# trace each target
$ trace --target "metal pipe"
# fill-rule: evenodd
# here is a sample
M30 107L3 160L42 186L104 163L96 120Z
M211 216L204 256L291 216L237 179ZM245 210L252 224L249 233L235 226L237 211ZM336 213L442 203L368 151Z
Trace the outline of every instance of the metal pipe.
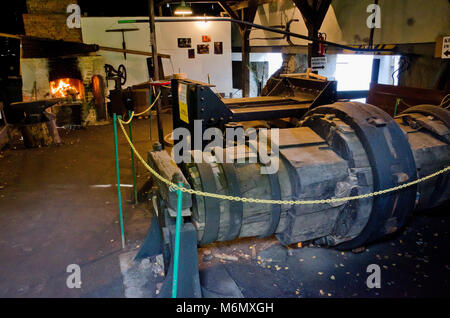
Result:
M389 49L374 49L370 48L366 49L356 48L349 46L336 43L324 40L317 39L304 35L290 32L274 28L264 26L240 20L237 20L229 18L218 18L201 17L197 18L188 18L172 19L160 18L154 22L203 22L213 21L218 22L231 22L252 27L258 29L280 34L287 35L291 37L298 38L306 40L313 42L317 42L340 48L349 50L357 52L392 52L395 50ZM144 19L140 19L136 20L119 20L118 23L148 23L148 20Z
M133 176L133 180L134 198L134 204L138 204L137 186L136 175L135 164L134 157L134 153L132 149L133 148L130 148L131 154L132 172ZM133 141L132 130L132 121L130 121L129 126L129 134L131 142ZM131 118L131 111L129 111L128 114L129 118Z
M174 267L173 271L172 292L172 298L177 298L178 273L179 262L180 240L181 223L182 215L182 193L179 188L177 191L177 204L176 227L175 237L174 256ZM179 182L177 186L183 187L183 182Z
M372 27L370 30L369 40L369 44L368 46L369 48L373 48L373 43L374 33L375 27ZM374 3L376 5L378 5L378 0L375 0ZM376 19L376 12L375 10L374 17L373 19Z
M121 193L121 189L119 166L118 149L117 118L121 119L121 116L117 116L115 112L113 115L114 134L115 152L115 159L116 173L117 183L118 199L119 209L120 225L121 233L122 247L124 250L125 246L124 230L123 217L122 206Z
M157 54L156 32L155 25L154 2L154 0L149 0L149 19L144 21L149 24L151 45L153 56L152 55L153 64L153 68L154 74L153 78L155 81L159 81L159 62ZM163 125L161 117L161 100L159 99L156 104L157 120L158 134L159 142L164 150L164 142Z

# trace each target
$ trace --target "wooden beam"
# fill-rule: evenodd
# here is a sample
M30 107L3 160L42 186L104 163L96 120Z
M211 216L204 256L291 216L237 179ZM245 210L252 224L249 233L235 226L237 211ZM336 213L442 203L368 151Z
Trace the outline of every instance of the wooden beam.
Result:
M319 29L322 24L330 6L332 0L321 0L317 11L316 20L316 24L319 25Z
M219 4L222 8L232 19L239 20L239 18L235 11L225 2L227 1L221 0L217 2L219 3Z
M300 11L304 20L308 30L313 29L319 30L321 25L322 25L323 21L331 3L331 0L312 0L312 2L305 0L292 0Z
M0 37L6 37L10 38L21 39L22 37L21 35L17 35L2 33L0 33Z
M116 52L132 54L138 55L142 55L151 57L153 56L151 52L140 51L127 49L114 48L112 47L99 46L99 50ZM171 55L158 53L158 57L159 56L163 58L170 58L170 56Z
M258 0L249 0L248 2L248 6L245 10L244 8L244 13L243 20L248 22L253 23L259 5Z
M314 23L313 23L315 16L314 12L311 6L309 5L308 0L293 0L294 3L299 10L304 20L305 24L307 27L308 31L313 28Z
M318 33L331 3L331 0L293 0L293 1L301 13L308 31L308 36L318 40ZM311 67L311 58L319 55L318 51L319 49L319 42L315 41L308 44L308 67Z

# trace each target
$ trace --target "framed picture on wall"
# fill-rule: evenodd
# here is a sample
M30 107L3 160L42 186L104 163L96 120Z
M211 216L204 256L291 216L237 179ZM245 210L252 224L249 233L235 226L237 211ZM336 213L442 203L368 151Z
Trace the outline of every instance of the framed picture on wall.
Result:
M211 37L208 35L202 35L202 42L211 42Z
M190 59L194 59L195 57L195 50L193 49L188 49L188 58Z
M209 44L198 44L197 47L197 54L209 54Z
M223 54L223 42L214 42L214 54L221 54L219 55Z
M177 39L178 41L178 47L181 48L190 48L191 46L191 38L179 38Z

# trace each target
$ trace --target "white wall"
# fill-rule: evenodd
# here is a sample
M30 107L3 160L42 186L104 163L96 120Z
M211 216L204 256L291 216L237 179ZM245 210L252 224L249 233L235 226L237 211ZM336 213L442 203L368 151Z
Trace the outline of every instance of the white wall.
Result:
M374 36L374 44L424 43L429 42L435 42L438 36L450 34L450 2L447 0L380 0L379 5L381 9L381 28L375 29ZM370 32L366 25L366 20L369 15L366 11L367 6L373 3L373 0L338 0L332 2L331 6L334 8L343 36L343 40L349 44L361 44L363 40L367 40Z
M381 28L374 30L374 44L394 44L435 42L438 36L448 35L450 30L450 2L446 0L380 0L379 5L381 9ZM370 30L367 26L366 21L370 14L366 11L369 4L373 4L374 0L336 0L331 3L319 32L325 32L329 41L345 44L363 44L368 42ZM299 10L294 5L292 0L280 0L259 6L254 22L265 26L284 25L291 19L297 19L300 21L291 23L291 32L307 35L307 29ZM289 45L285 40L250 40L250 46L268 46ZM250 38L261 37L277 37L282 35L261 30L255 30L251 32ZM299 39L292 39L296 45L306 45L307 41Z
M139 31L125 32L126 45L128 49L140 50L150 52L149 35L148 24L122 24L120 25L116 22L120 19L135 19L133 18L103 17L83 17L81 21L83 42L85 43L118 48L122 48L122 37L121 32L104 32L108 29L129 28L139 28ZM140 83L148 80L148 73L146 65L146 56L127 54L127 59L125 60L122 53L111 52L107 51L100 51L97 53L103 56L106 64L110 64L116 69L121 64L125 65L127 72L127 79L126 86ZM111 81L110 86L114 87ZM147 25L147 29L143 28Z
M156 19L156 31L158 52L171 55L171 60L163 59L163 63L165 75L181 72L186 74L191 79L206 82L208 72L212 83L215 84L218 92L232 93L231 32L230 22L206 22L201 21L191 22L160 22ZM82 22L82 36L85 43L118 48L122 48L122 38L120 32L105 32L106 29L129 28L139 28L139 31L125 32L127 49L151 52L149 28L148 23L118 24L117 20L124 20L147 19L147 17L83 17ZM119 64L124 64L127 70L128 78L125 86L137 84L148 80L148 74L145 56L127 54L127 60L124 60L122 53L99 51L104 57L105 63L110 64L117 68ZM188 48L178 48L177 38L190 38L191 38L192 47L195 51L195 59L188 59ZM210 44L209 54L197 54L197 44L202 44L202 34L211 36L211 42L205 44ZM214 55L214 42L223 42L223 55ZM175 20L178 18L170 18Z
M290 19L298 19L298 22L292 22L290 32L306 35L309 33L308 32L300 11L294 5L291 0L282 0L263 5L258 7L258 11L254 19L254 23L266 26L285 25ZM320 31L327 33L327 40L338 42L342 42L342 33L333 9L331 5L325 17ZM254 38L262 38L279 37L284 35L277 34L267 31L254 29L250 35L250 46L268 46L289 45L286 40L265 40L251 39ZM309 41L296 38L291 38L292 42L297 45L307 45Z

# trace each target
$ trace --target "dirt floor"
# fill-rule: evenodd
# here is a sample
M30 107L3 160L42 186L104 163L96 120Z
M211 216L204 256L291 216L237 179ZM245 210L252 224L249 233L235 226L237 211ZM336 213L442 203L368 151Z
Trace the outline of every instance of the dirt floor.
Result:
M60 130L63 145L27 150L20 142L0 153L0 297L122 297L126 296L120 262L120 256L138 249L147 232L151 219L151 212L145 203L135 206L130 202L133 196L130 151L123 136L119 138L120 165L126 242L127 248L122 251L115 174L112 124L77 130ZM200 269L204 271L215 266L222 266L233 279L244 297L392 297L449 296L448 287L450 283L449 215L448 206L425 213L415 213L404 230L358 254L317 247L312 245L281 247L274 238L263 239L244 239L226 243L208 245L199 249ZM138 150L145 157L151 146L148 120L134 120L134 139ZM66 287L68 264L80 264L82 275L82 287L74 290ZM366 285L368 264L378 264L381 269L381 288L369 289ZM143 185L150 175L138 163L138 184ZM170 118L165 114L166 131L170 131Z

